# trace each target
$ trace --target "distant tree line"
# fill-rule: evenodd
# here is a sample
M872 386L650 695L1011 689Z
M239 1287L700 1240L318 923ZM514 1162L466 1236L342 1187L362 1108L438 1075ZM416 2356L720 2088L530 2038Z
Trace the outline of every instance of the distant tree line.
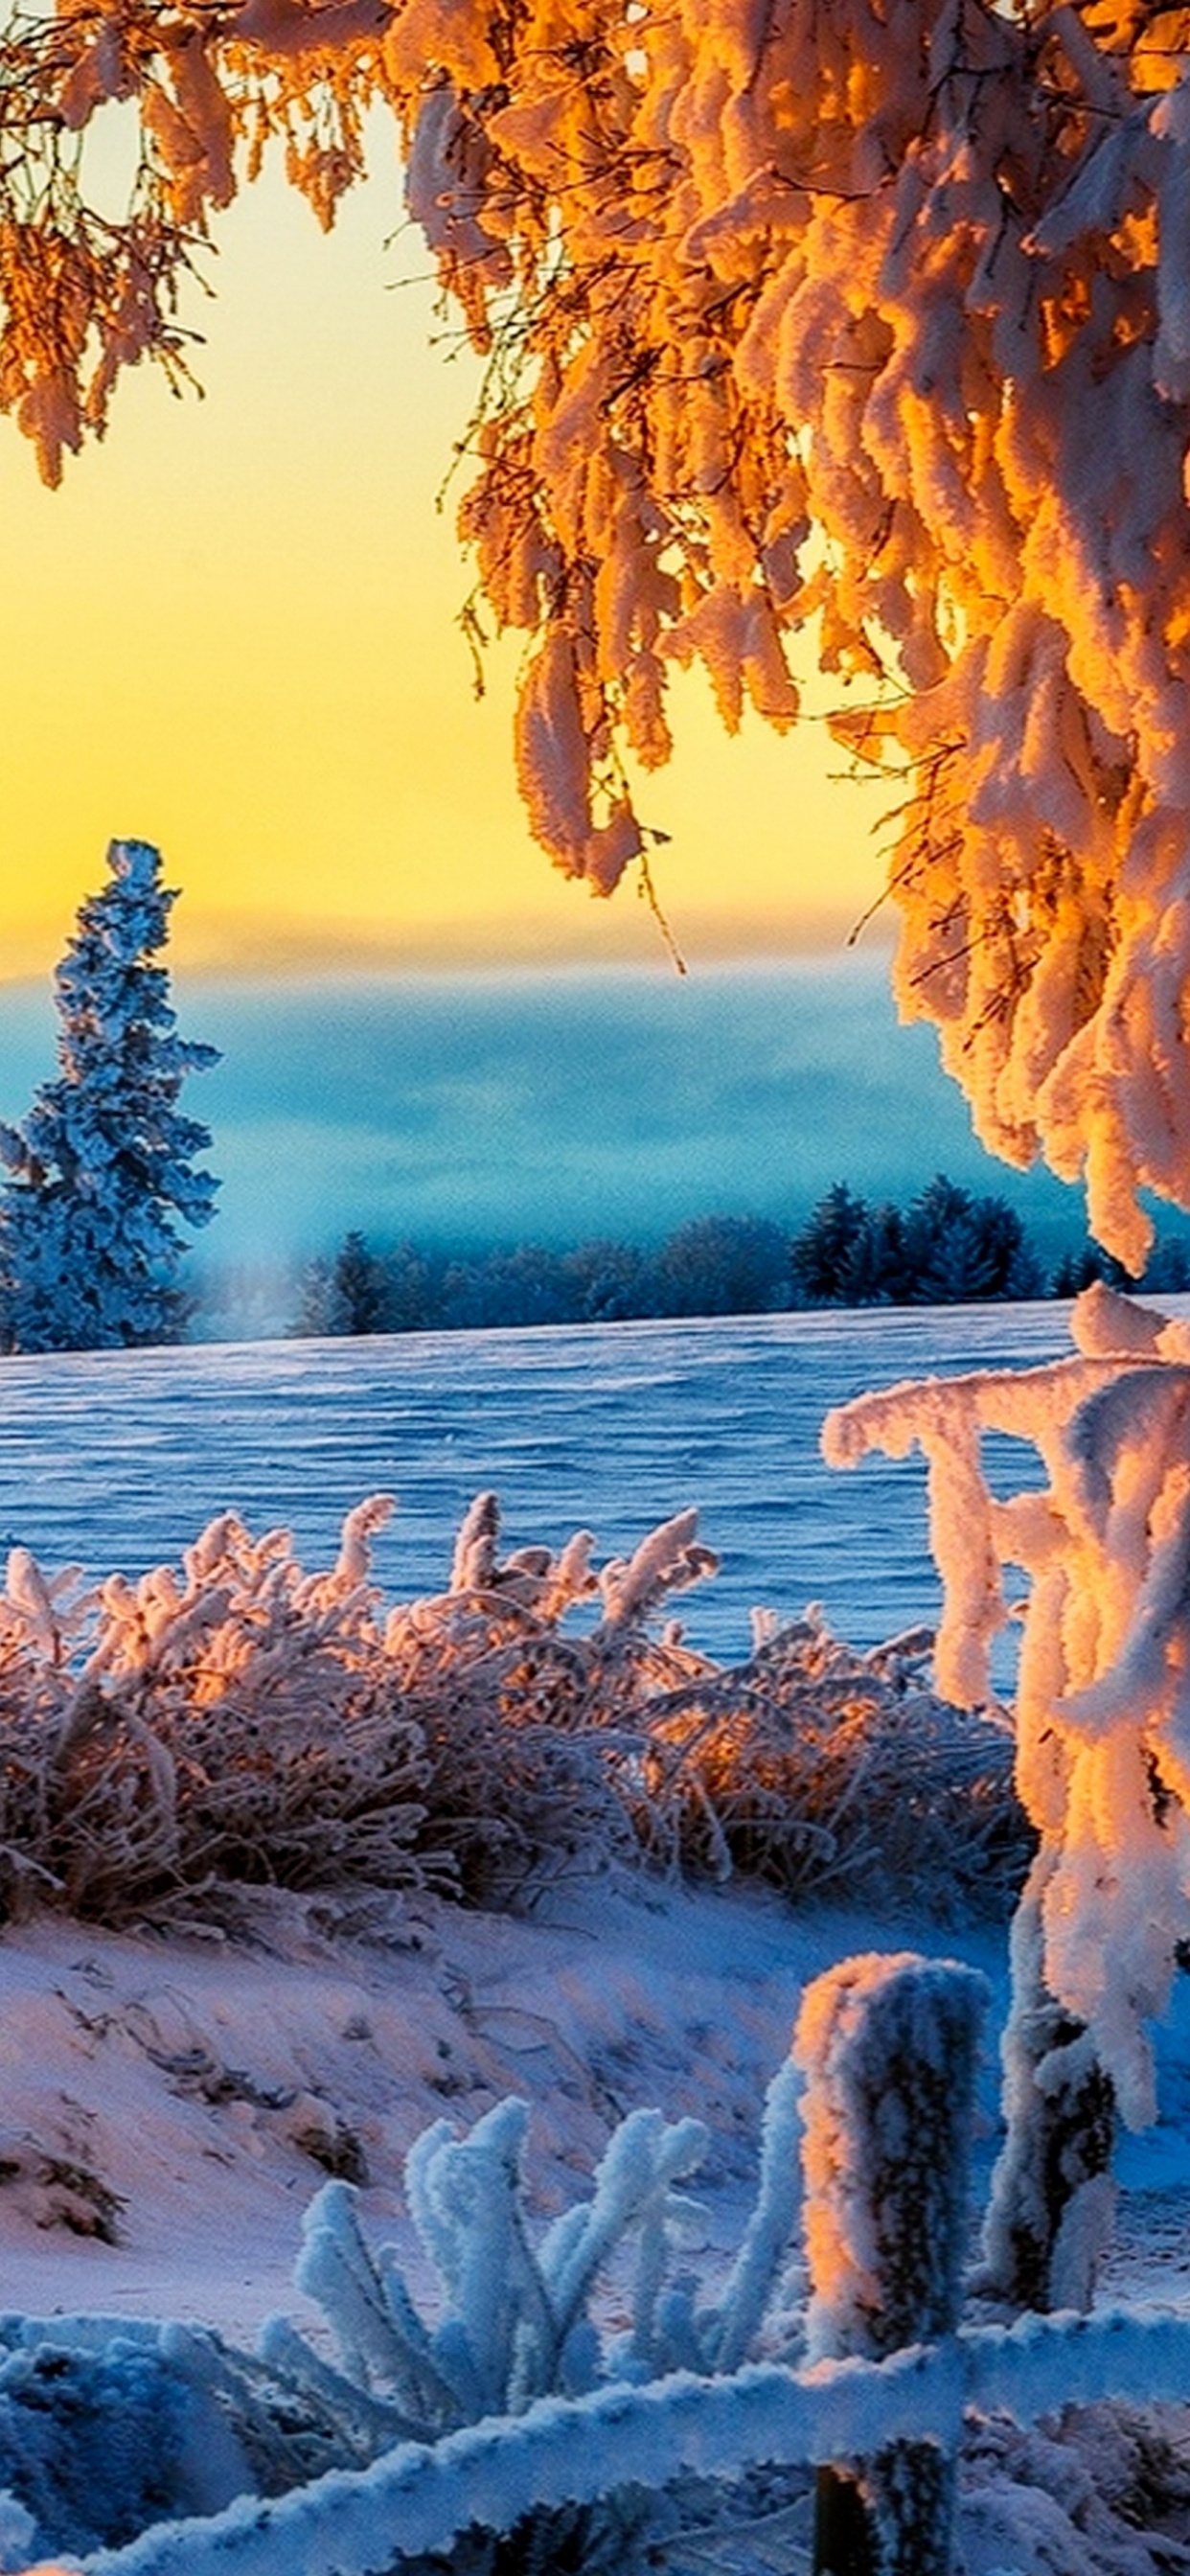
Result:
M927 1305L1072 1295L1096 1276L1135 1286L1112 1260L1090 1243L1047 1274L1017 1214L1001 1197L978 1195L939 1174L905 1207L870 1203L843 1183L834 1184L796 1232L756 1217L706 1216L682 1225L654 1249L601 1237L561 1251L534 1242L465 1254L433 1252L406 1241L388 1252L376 1252L359 1230L348 1232L336 1253L308 1265L290 1330L298 1337L759 1313L871 1305ZM1144 1282L1167 1291L1190 1288L1190 1247L1176 1242L1161 1247Z

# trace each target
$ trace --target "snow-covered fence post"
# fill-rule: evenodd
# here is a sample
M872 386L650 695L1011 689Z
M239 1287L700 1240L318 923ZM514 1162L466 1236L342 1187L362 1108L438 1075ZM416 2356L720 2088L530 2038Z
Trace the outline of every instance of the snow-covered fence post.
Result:
M964 1965L901 1954L850 1958L814 1981L803 1999L793 2050L805 2076L803 2159L806 2185L805 2233L811 2283L807 2338L811 2360L855 2356L880 2360L910 2344L938 2341L958 2328L967 2222L968 2163L978 2043L988 1992L983 1976ZM815 2576L947 2576L951 2561L954 2464L937 2444L895 2442L844 2469L828 2467L819 2472L815 2542Z
M1156 2116L1149 2021L1166 2008L1179 1944L1190 1938L1190 1328L1096 1284L1077 1299L1071 1320L1075 1355L1039 1368L925 1381L858 1398L827 1416L821 1441L829 1464L854 1465L873 1446L902 1457L916 1442L929 1459L930 1539L946 1592L935 1656L937 1689L958 1704L975 1707L991 1699L989 1647L1010 1616L1001 1569L1021 1569L1029 1579L1016 1698L1016 1787L1040 1841L1015 1933L1013 2008L1004 2053L1007 2140L994 2183L983 2287L1016 2305L1089 2307L1111 2217L1111 2155L1116 2119L1137 2130ZM981 1445L987 1431L1034 1443L1048 1475L1046 1487L997 1499L983 1475Z

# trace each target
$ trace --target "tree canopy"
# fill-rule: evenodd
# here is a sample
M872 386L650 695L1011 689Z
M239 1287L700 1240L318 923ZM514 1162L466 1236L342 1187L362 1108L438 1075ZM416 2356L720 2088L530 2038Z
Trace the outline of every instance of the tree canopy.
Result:
M0 47L0 389L53 480L87 429L101 430L119 368L146 354L186 372L177 285L212 217L279 136L289 174L325 224L363 164L366 113L387 105L407 161L407 197L464 330L486 361L459 521L475 567L472 629L528 636L516 726L517 771L534 831L559 866L606 894L651 844L639 781L668 758L667 683L674 664L703 663L729 727L749 703L778 728L799 714L788 642L801 632L841 699L830 724L849 755L896 782L888 887L902 918L895 981L902 1010L934 1019L984 1141L1010 1160L1086 1177L1094 1234L1137 1272L1152 1234L1138 1185L1190 1204L1190 1070L1182 995L1190 968L1190 262L1190 12L1151 0L627 0L59 0L55 15L17 15ZM87 203L85 133L111 99L136 102L143 152L126 218L102 219Z

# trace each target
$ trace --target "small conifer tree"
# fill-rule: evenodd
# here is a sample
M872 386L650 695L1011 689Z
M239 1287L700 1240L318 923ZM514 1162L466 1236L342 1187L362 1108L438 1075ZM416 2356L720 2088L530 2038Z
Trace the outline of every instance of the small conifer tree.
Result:
M332 1276L335 1315L328 1329L352 1335L367 1334L384 1331L387 1320L386 1276L383 1262L376 1256L359 1230L350 1230L344 1238L335 1261Z
M797 1300L811 1306L844 1306L886 1301L900 1285L900 1220L894 1209L874 1209L843 1181L834 1183L790 1244L791 1269Z
M308 1265L303 1275L299 1306L291 1330L294 1337L354 1336L390 1330L388 1273L385 1262L373 1252L359 1230L349 1230L332 1260L320 1255Z
M210 1220L218 1182L192 1162L211 1142L207 1129L181 1113L176 1103L185 1076L218 1062L218 1049L177 1037L166 970L154 961L165 944L173 892L160 885L160 853L140 841L115 841L109 846L109 881L80 907L76 929L55 974L59 1075L41 1086L21 1127L0 1126L0 1159L9 1174L0 1194L0 1334L7 1350L37 1351L141 1345L177 1339L186 1313L176 1274L185 1245L173 1219L193 1228Z

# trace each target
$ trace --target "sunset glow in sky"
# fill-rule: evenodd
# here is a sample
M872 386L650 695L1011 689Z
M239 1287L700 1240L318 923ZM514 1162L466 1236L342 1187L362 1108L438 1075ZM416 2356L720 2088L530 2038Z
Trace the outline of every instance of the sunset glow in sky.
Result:
M245 193L220 226L212 302L195 292L185 318L207 336L194 358L207 398L173 401L157 372L142 368L118 390L108 442L71 462L57 494L39 487L31 452L9 422L0 423L0 483L7 599L3 728L2 975L47 973L115 834L157 842L184 897L173 919L173 963L231 971L658 959L658 934L630 884L608 905L556 876L528 836L514 786L509 728L516 641L491 657L488 697L475 703L469 655L455 619L469 583L453 531L454 495L434 501L469 407L470 360L426 345L435 324L429 287L398 283L426 265L412 233L384 246L402 219L395 168L350 198L329 241L275 176ZM828 781L841 760L813 721L782 741L754 720L734 744L723 737L702 677L692 675L675 694L676 763L649 783L642 810L673 838L654 872L678 942L691 961L838 944L881 887L874 824L889 794Z

